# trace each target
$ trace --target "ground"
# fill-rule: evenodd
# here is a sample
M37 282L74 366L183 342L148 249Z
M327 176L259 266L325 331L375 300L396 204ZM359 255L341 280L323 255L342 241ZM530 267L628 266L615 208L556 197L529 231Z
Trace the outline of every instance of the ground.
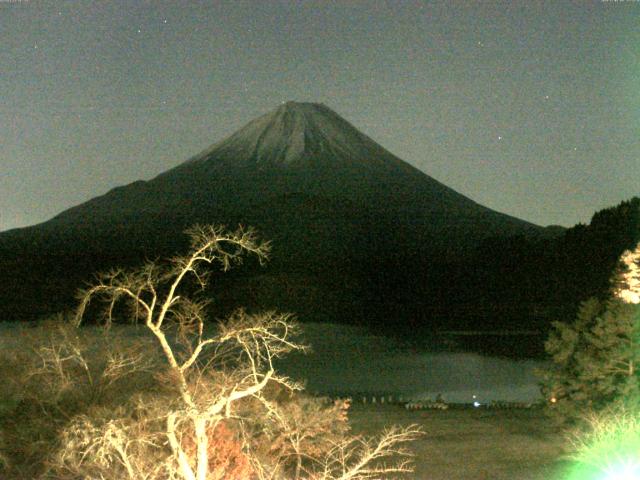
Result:
M568 463L562 457L566 443L562 437L546 418L540 408L510 410L462 408L443 411L437 410L408 411L398 405L364 405L356 403L351 407L350 420L354 432L373 436L386 426L394 424L405 425L416 423L422 426L426 435L409 446L415 454L416 472L407 478L419 480L561 480Z

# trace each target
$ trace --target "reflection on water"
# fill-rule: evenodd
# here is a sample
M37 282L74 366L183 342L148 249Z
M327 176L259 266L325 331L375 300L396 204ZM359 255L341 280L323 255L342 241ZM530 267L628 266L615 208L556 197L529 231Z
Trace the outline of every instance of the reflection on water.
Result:
M484 355L503 357L513 359L537 359L541 360L545 358L544 343L547 334L536 332L511 333L503 332L491 332L487 333L477 332L446 332L436 336L440 343L452 350L478 353Z

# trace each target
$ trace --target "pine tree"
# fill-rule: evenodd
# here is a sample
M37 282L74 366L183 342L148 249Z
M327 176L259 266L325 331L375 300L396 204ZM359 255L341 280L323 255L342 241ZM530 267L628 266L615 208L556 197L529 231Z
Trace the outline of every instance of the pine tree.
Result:
M622 406L633 409L640 406L640 304L640 283L640 243L635 250L625 252L613 276L610 299L604 300L592 298L582 303L574 323L555 322L545 347L554 365L543 373L543 392L550 401L550 414L562 422L577 423L588 414L600 412L607 408Z

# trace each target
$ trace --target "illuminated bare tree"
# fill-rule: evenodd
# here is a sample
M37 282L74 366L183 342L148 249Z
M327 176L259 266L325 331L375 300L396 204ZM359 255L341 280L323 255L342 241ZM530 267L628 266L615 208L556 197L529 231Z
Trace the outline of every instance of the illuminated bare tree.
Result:
M290 315L271 312L254 315L239 310L218 325L213 335L205 335L207 302L190 300L186 285L193 280L203 289L207 284L209 267L217 265L224 271L241 261L243 254L252 254L262 263L268 258L270 244L258 241L253 231L241 229L229 234L221 227L197 226L189 230L191 249L187 255L175 257L166 266L153 261L133 271L115 270L99 276L96 284L81 292L76 318L78 327L85 319L90 302L95 299L103 302L103 323L109 328L122 302L131 308L131 318L145 326L155 338L168 368L158 379L176 395L146 392L129 401L128 420L106 416L101 420L84 416L76 417L61 435L62 448L52 462L56 471L99 478L211 480L221 478L291 478L291 469L284 468L290 458L295 457L294 477L319 480L380 478L386 473L402 473L411 469L403 458L388 466L379 463L382 457L405 456L407 452L395 446L416 438L420 431L414 427L387 431L377 442L344 436L330 439L326 449L304 450L309 424L292 422L288 412L267 395L268 387L277 385L289 392L300 390L301 386L276 373L273 360L289 352L305 350L296 340L298 328ZM252 453L250 442L245 439L241 451L234 453L234 466L216 464L228 420L236 420L243 432L248 419L242 415L240 407L250 401L261 407L263 417L291 447L289 453L269 462Z
M142 321L158 341L181 400L181 407L168 413L166 419L166 436L181 477L190 480L204 480L208 477L209 459L208 432L216 427L221 420L232 416L234 403L248 396L258 396L270 381L278 382L290 388L298 388L287 379L274 374L273 359L289 351L303 348L290 340L295 328L288 315L270 313L254 316L239 311L220 327L216 335L210 338L203 338L206 302L195 302L180 294L180 289L188 275L192 277L204 288L207 281L207 273L202 266L218 264L225 270L241 260L243 252L253 253L262 263L268 257L269 244L257 242L253 230L241 230L226 234L222 228L197 226L188 231L192 241L190 254L173 259L167 267L162 268L156 263L149 263L137 270L130 272L118 270L100 276L97 284L82 293L76 320L81 323L89 302L97 296L106 301L105 321L110 325L117 302L124 300L132 309L134 318ZM207 349L214 350L207 360L211 364L234 361L236 365L232 373L213 389L203 387L201 366ZM192 430L196 447L195 463L191 462L179 438L186 422ZM177 327L179 346L172 345L167 335L167 327Z
M634 250L628 250L623 253L620 259L620 265L614 277L614 294L624 302L632 304L640 304L640 243L638 243Z

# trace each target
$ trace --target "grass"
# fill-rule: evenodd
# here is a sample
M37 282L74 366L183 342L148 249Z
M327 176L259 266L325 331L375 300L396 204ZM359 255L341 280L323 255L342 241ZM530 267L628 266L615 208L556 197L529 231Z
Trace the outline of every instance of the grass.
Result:
M370 405L354 404L350 411L350 421L354 432L372 436L390 424L407 425L417 422L424 430L426 435L409 445L415 456L415 473L408 478L420 480L563 480L568 465L563 456L567 442L551 425L540 409L498 410L463 408L463 409L408 411L397 405Z

